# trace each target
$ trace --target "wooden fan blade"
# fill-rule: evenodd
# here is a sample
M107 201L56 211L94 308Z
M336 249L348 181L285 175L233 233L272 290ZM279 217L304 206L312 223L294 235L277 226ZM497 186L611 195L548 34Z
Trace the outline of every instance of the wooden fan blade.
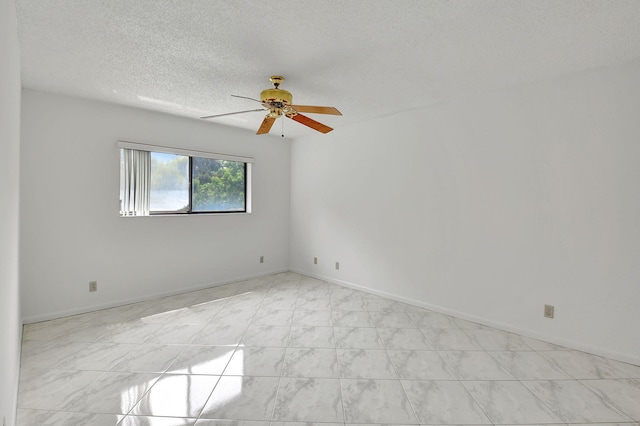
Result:
M312 119L301 114L296 114L289 117L293 120L298 122L322 133L327 133L333 130L333 128L327 126Z
M337 115L343 115L340 111L334 107L320 106L310 106L296 105L292 105L292 108L299 112L310 113L324 114Z
M201 119L206 119L219 117L245 113L252 112L260 111L264 111L266 109L252 109L254 110L249 110L236 112L226 113L213 115L201 117Z
M258 135L260 134L264 134L269 133L276 119L276 118L267 115L263 121L256 134Z

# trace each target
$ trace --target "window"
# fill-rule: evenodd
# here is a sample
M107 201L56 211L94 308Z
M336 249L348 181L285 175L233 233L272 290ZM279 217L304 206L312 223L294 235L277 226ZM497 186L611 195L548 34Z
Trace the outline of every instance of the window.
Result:
M249 187L250 167L253 160L248 158L196 151L190 151L125 142L120 142L120 216L138 216L170 214L223 213L249 212Z

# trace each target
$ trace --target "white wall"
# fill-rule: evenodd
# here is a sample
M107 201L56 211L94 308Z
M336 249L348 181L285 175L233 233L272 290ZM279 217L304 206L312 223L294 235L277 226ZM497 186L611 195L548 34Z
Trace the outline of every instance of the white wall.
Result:
M25 322L29 322L92 309L97 306L107 306L288 269L288 235L290 192L290 141L268 136L257 137L252 132L221 126L208 122L74 98L25 90L22 98L21 195L21 281ZM253 214L119 218L119 152L115 145L119 139L253 157ZM98 280L98 293L88 293L88 282ZM265 255L265 264L258 263L260 255Z
M293 270L357 286L523 334L640 364L640 340L638 336L640 288L640 97L640 62L498 92L482 94L337 130L329 135L296 140L292 147L291 266ZM543 319L543 304L556 305L556 319ZM334 261L340 261L340 271L334 269ZM313 265L313 256L319 257L319 265Z
M5 420L7 426L15 425L15 419L19 365L21 331L19 285L19 262L18 258L19 244L19 156L20 124L20 73L15 4L13 0L0 0L0 202L2 206L0 210L0 421Z

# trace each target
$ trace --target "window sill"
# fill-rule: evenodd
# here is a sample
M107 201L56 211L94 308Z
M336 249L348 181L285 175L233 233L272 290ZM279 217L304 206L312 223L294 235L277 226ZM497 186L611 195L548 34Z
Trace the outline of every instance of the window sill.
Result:
M249 212L221 212L217 213L211 212L203 212L201 213L191 213L187 214L183 213L182 214L178 213L156 214L144 215L119 215L120 218L140 218L163 217L191 217L208 216L206 217L215 216L224 216L249 215L253 213Z

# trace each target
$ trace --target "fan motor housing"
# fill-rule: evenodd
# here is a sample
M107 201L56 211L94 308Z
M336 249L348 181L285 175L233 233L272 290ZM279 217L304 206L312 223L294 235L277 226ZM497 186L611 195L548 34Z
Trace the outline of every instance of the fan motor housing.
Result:
M281 108L292 104L292 97L291 93L285 90L281 89L272 88L263 90L260 95L260 99L263 103L267 103Z

